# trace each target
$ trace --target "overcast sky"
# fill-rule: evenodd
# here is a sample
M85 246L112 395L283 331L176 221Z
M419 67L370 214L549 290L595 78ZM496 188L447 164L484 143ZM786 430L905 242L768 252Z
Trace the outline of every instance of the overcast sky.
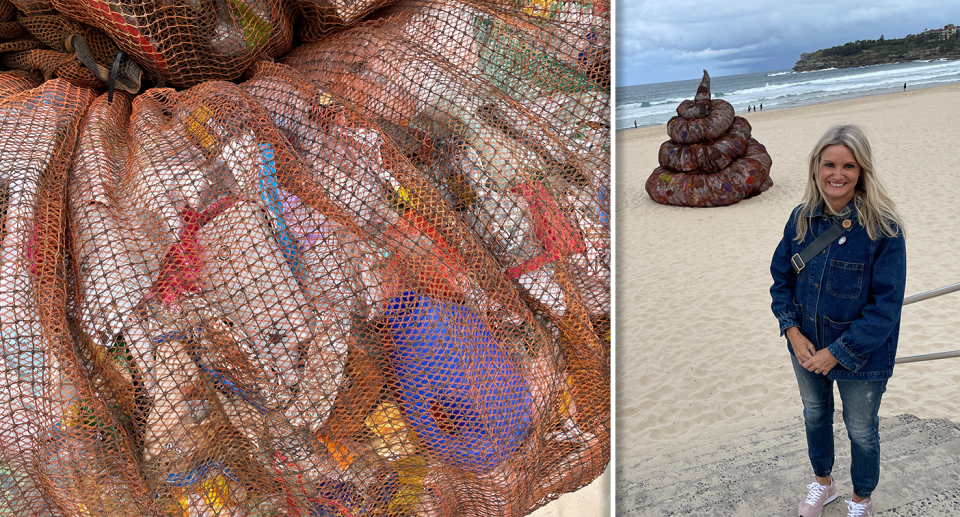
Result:
M791 69L802 53L844 44L858 39L899 38L952 23L960 27L960 0L747 0L616 0L616 84L623 86L700 78L704 68L713 76Z

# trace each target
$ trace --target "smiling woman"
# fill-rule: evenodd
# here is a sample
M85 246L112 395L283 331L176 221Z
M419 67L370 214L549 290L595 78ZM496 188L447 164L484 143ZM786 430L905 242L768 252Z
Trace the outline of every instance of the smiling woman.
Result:
M824 199L835 213L840 212L845 205L853 198L856 186L860 177L861 168L850 149L840 143L828 147L822 151L817 174L817 184Z
M907 295L923 292L960 280L960 262L942 260L960 246L954 199L960 187L960 159L949 144L960 138L960 125L924 122L960 118L960 83L916 91L902 92L903 80L888 94L775 110L764 99L762 112L736 114L749 120L753 135L766 146L772 158L775 185L764 194L724 208L696 210L661 205L648 198L643 187L666 139L665 127L631 128L617 133L617 391L617 512L637 516L697 515L792 516L811 481L805 430L799 420L803 408L795 372L770 303L770 261L794 207L800 203L811 177L809 153L828 127L842 120L856 123L866 131L873 151L873 170L884 182L909 230ZM895 367L880 407L883 458L904 458L943 452L919 453L886 426L909 421L926 429L931 418L954 430L960 410L956 392L958 362L945 360ZM960 306L948 296L903 308L897 353L907 356L949 351L960 321ZM920 461L910 473L883 463L883 481L872 498L875 511L917 507L936 500L942 475L935 466ZM867 261L833 256L821 285L821 297L859 296L869 288L870 269L856 266ZM806 81L870 72L876 77L911 70L956 66L959 62L932 62L773 76L769 73L747 76L759 86ZM837 461L832 473L839 497L851 499L850 451L842 421L835 419ZM828 315L832 324L822 320L822 343L830 345L857 316ZM859 219L850 218L853 229L830 245L833 253L858 245ZM725 82L744 77L711 77L711 86L727 100L734 98ZM697 89L692 79L666 107L668 121L680 99ZM840 502L822 515L845 516L848 505ZM958 505L932 514L958 514ZM917 167L917 149L923 149L923 167ZM809 236L797 248L804 249L813 239ZM932 480L921 488L918 479Z
M847 516L872 515L871 494L878 484L880 463L879 406L895 361L906 276L906 253L901 220L894 205L874 174L871 147L859 126L833 126L822 136L810 156L806 193L803 203L793 210L771 264L773 311L779 322L781 335L786 335L802 400L809 458L816 479L799 505L799 516L820 516L824 505L838 498L832 475L834 463L834 404L833 385L836 381L843 405L843 416L851 443L851 474L854 493Z

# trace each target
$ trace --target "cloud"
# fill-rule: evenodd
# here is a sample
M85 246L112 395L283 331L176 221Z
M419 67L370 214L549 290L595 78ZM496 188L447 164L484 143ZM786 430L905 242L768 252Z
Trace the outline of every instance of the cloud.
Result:
M771 59L767 57L758 57L756 58L743 58L725 61L722 62L723 65L730 66L739 66L758 63L768 61Z
M699 51L686 51L674 56L673 59L682 61L687 60L719 59L733 55L739 55L748 52L755 51L760 48L760 44L754 44L741 47L716 50L709 48Z
M616 54L619 85L642 84L628 81L658 82L699 77L701 67L722 68L741 67L746 71L764 71L790 68L802 53L838 45L859 39L896 38L951 23L960 24L960 3L955 0L918 0L911 2L896 0L802 0L787 2L780 0L748 0L744 1L716 0L616 0Z

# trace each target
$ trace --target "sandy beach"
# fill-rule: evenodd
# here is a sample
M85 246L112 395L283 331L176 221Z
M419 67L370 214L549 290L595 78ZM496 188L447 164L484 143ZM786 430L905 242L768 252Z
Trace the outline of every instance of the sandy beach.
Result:
M565 494L558 499L533 512L529 517L607 517L614 514L610 511L611 471L609 464L601 476L586 486L577 491Z
M655 204L644 191L645 181L658 164L658 146L667 139L666 125L616 132L617 260L616 384L617 465L628 465L663 449L677 449L727 429L757 427L802 413L802 407L786 347L770 309L770 260L791 209L799 203L806 180L808 153L829 125L852 122L864 128L872 145L877 169L906 222L908 269L907 296L960 282L960 208L956 202L960 187L960 84L938 87L759 113L738 113L751 123L754 137L765 145L772 158L773 187L761 195L732 206L716 208L682 208ZM960 358L897 366L881 405L881 417L909 413L922 418L945 418L960 421ZM904 307L898 356L909 356L960 349L952 335L960 329L960 292Z

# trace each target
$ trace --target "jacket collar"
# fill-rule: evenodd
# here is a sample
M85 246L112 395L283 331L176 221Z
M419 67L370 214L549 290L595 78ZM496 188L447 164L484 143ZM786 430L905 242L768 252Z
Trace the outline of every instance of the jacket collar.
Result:
M825 213L822 203L812 208L809 214L809 217L825 217L829 219L837 218L831 213ZM847 218L855 221L857 218L857 213L855 205L855 197L848 202L846 206L848 214Z

